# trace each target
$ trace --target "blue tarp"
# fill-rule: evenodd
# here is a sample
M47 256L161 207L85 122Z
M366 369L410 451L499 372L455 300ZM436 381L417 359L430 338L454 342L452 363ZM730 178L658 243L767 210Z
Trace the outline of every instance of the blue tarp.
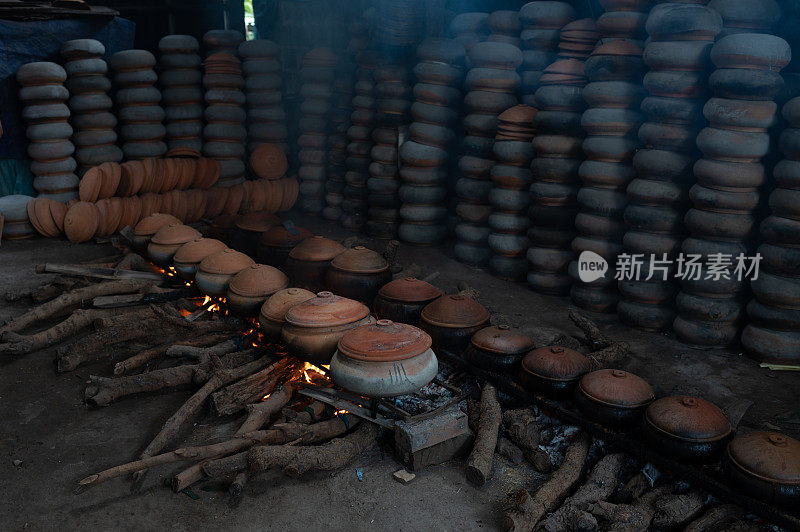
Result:
M25 125L21 119L21 107L17 98L19 87L15 78L17 69L25 63L43 61L63 62L59 55L60 46L65 41L82 38L93 38L103 43L106 49L106 59L115 52L133 47L135 26L133 22L120 18L83 17L79 19L67 19L21 22L0 20L0 118L3 128L3 136L0 140L0 160L7 159L26 160L27 140L25 136ZM10 167L0 166L0 191L23 190L27 186L18 179L31 179L25 172L6 172Z

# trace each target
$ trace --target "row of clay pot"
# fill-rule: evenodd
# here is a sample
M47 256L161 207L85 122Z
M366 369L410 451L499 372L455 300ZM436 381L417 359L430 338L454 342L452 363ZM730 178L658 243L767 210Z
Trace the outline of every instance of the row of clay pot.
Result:
M205 91L204 97L207 106L204 112L205 124L203 131L203 155L216 159L220 164L221 168L219 186L232 186L243 182L245 169L244 159L247 134L246 123L244 84L241 62L233 52L216 52L205 59L204 64L203 86Z
M279 46L272 41L260 39L241 42L238 48L238 54L241 59L245 82L245 95L247 110L248 151L252 152L259 143L276 144L288 153L286 142L288 135L285 112L282 101L282 84L281 65L279 59Z
M161 55L159 59L159 81L162 92L162 101L165 113L166 141L169 149L177 147L186 147L202 151L204 102L202 84L201 58L199 54L200 45L194 37L187 35L169 35L162 38L158 44Z

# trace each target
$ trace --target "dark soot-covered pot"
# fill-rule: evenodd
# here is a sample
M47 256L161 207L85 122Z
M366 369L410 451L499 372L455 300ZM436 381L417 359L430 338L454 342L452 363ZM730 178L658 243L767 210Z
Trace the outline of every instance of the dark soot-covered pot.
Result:
M332 240L317 235L306 239L292 249L286 261L286 269L294 286L317 292L325 289L325 276L330 266L331 261L345 250L344 246Z
M363 246L356 246L337 255L332 261L326 275L326 285L329 290L335 293L361 302L368 305L374 301L380 287L392 280L387 261L378 253Z
M582 377L575 392L575 402L582 413L591 420L608 427L617 428L624 428L636 426L640 421L645 411L655 398L652 387L641 378L631 373L617 369L601 369L587 374Z
M489 311L479 303L465 296L459 295L445 295L427 305L421 312L421 318L420 327L432 337L434 349L446 349L457 355L461 355L466 348L473 334L487 325L490 318Z
M581 377L592 369L591 361L579 352L561 346L547 346L530 351L522 360L520 368L520 379L528 391L532 394L559 398L568 397L573 391Z
M375 315L380 319L387 319L400 323L405 323L417 326L420 322L420 316L423 308L443 295L440 290L427 282L411 277L407 277L389 282L380 288L373 304Z
M515 368L523 356L535 347L533 340L525 335L513 330L507 325L489 326L480 330L473 335L463 356L472 364L480 368L492 371L509 371Z

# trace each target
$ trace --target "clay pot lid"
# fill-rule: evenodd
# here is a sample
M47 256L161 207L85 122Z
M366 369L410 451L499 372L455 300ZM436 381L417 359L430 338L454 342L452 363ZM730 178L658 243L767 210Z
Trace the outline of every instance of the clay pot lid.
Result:
M293 287L277 291L266 300L261 309L260 315L272 321L283 322L287 311L296 305L315 297L313 292L301 288Z
M562 59L564 60L559 60L551 64L545 68L544 73L561 74L583 78L585 77L584 68L584 62L574 59Z
M50 204L55 201L44 198L38 198L38 202L36 199L28 203L28 208L33 208L35 216L45 236L55 237L61 232L53 216Z
M224 243L218 240L209 238L199 238L182 245L176 252L174 256L174 262L179 263L200 263L205 257L228 248Z
M67 210L66 205L60 202L56 201L50 201L49 206L51 213L53 219L57 227L59 232L63 232L64 228L64 221Z
M255 261L245 254L231 249L227 248L210 255L203 259L198 266L199 270L210 274L233 275L255 264Z
M219 51L208 56L205 60L204 64L219 65L241 65L241 62L234 54L223 51Z
M592 369L591 361L579 352L561 346L547 346L532 350L522 359L522 369L530 374L553 381L574 381Z
M481 329L473 335L470 341L473 346L482 351L502 355L518 355L529 352L535 347L533 340L528 336L513 330L507 325L500 325L498 326L491 326Z
M419 328L406 324L394 322L390 320L382 319L373 324L360 326L346 332L338 343L338 350L340 354L353 359L369 362L385 362L405 360L419 355L430 349L432 342L431 337Z
M292 248L307 238L311 237L313 233L305 228L292 226L291 230L283 225L277 225L270 228L263 233L260 239L260 244L269 247Z
M800 441L777 432L765 431L759 431L735 437L727 447L727 455L734 466L749 475L770 483L778 483L786 485L800 485Z
M72 242L78 243L90 240L96 234L99 224L99 213L94 203L79 201L70 206L67 211L64 220L64 231L67 238Z
M440 297L442 293L438 288L422 280L412 277L406 277L406 278L394 280L384 285L379 289L378 294L384 299L398 302L409 303L417 303L431 301Z
M560 32L562 33L566 31L588 31L597 32L597 28L596 23L594 18L583 18L570 22L561 28Z
M151 240L152 243L162 245L168 245L183 244L199 238L202 236L200 232L190 227L179 222L175 222L161 227L153 236Z
M619 369L601 369L589 373L583 376L579 384L579 389L583 395L595 402L618 408L636 408L644 406L652 402L655 398L652 387L643 379L636 375Z
M268 265L259 264L255 264L242 270L234 276L229 285L231 292L246 297L265 297L287 287L289 283L288 277L278 269Z
M523 104L516 105L506 110L497 117L499 121L511 124L529 125L532 124L533 119L537 112L536 108Z
M596 56L602 55L625 56L632 56L641 57L643 54L643 49L633 42L625 39L618 39L616 40L608 41L594 48L591 55Z
M169 214L163 213L155 213L147 216L137 223L134 229L134 234L137 236L147 236L156 234L163 226L173 224L180 224L181 222L175 217Z
M257 232L261 233L274 226L279 223L279 219L276 215L262 211L245 214L236 219L235 226L240 229L247 231Z
M284 176L288 168L288 162L284 152L277 144L262 143L257 146L251 154L249 159L250 165L256 175L261 178L272 179L278 179Z
M86 171L79 183L79 197L81 201L94 202L97 200L103 183L103 174L101 166L95 166Z
M421 319L435 326L450 328L467 328L474 327L487 323L490 317L488 310L479 303L470 298L460 295L445 295L425 306L421 313Z
M348 324L363 319L369 315L369 309L361 303L350 299L335 295L327 290L319 293L314 297L293 307L286 314L285 319L287 323L298 326L312 328L333 327Z
M717 441L729 435L732 429L729 420L717 406L706 400L696 397L676 395L662 398L655 401L648 407L645 416L648 425L655 430L664 434L671 438L692 442L702 442Z
M303 66L331 66L338 63L338 56L330 49L326 47L319 47L313 49L306 53L302 60Z
M366 274L380 273L388 269L388 263L380 254L363 246L356 246L337 255L331 262L331 266L342 271Z
M330 239L317 235L304 240L290 251L289 257L297 260L317 262L318 261L329 261L331 260L347 249L344 246Z

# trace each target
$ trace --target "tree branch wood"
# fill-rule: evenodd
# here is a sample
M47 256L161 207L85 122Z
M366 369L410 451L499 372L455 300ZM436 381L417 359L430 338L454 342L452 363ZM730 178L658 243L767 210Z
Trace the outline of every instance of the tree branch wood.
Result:
M479 487L485 484L490 475L494 452L496 447L502 414L497 397L497 392L493 385L486 383L483 388L479 405L480 416L478 429L473 448L467 461L466 474L467 480L474 485Z

